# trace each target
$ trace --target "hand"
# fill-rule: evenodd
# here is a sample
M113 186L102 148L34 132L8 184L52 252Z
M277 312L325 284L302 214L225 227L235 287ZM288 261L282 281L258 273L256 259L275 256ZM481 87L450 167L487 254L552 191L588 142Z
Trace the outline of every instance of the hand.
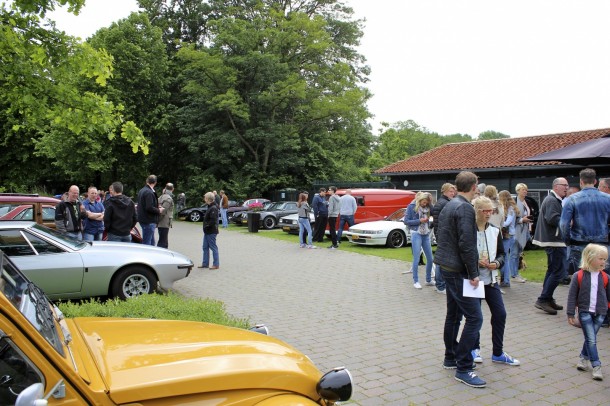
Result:
M479 266L486 268L490 268L490 264L488 258L483 258L479 260Z
M429 218L427 217L423 217L421 218L420 219L420 223L424 223L429 221Z
M475 288L477 288L479 284L479 277L477 277L475 278L470 280L470 284Z
M576 327L581 327L579 320L574 317L568 317L568 323L573 326Z

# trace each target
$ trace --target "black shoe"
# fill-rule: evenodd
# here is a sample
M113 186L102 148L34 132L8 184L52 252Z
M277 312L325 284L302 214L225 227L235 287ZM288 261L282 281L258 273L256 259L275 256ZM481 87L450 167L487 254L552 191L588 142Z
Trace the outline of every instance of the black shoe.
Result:
M535 307L546 312L547 313L552 315L556 315L558 311L554 309L549 302L542 302L538 301L536 302L535 303Z
M564 309L562 305L558 305L555 301L556 300L552 300L549 304L554 310L562 310Z
M563 279L561 283L564 285L569 285L571 282L571 278L569 277L567 277Z

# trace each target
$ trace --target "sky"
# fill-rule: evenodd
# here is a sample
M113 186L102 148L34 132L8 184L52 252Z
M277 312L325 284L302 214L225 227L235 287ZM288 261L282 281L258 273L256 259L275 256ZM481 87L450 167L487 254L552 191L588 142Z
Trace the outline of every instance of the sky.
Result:
M459 133L475 137L487 130L497 131L514 137L606 128L610 127L610 35L607 22L610 11L610 0L514 0L510 1L476 0L347 0L358 18L366 19L359 52L364 55L372 71L366 86L373 94L367 106L374 117L370 122L376 135L383 121L390 124L410 119L431 131L444 135ZM76 17L57 12L50 15L61 29L72 35L86 39L98 29L127 16L138 8L135 0L87 0L84 10Z

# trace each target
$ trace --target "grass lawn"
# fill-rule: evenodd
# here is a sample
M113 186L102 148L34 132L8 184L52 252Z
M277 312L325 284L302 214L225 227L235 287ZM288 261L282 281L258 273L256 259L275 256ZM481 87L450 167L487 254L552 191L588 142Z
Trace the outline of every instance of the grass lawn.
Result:
M384 258L400 260L407 262L412 262L411 247L395 249L381 246L363 246L350 243L344 238L341 245L340 250L366 255L372 255ZM525 255L527 269L521 271L521 275L530 281L542 282L546 271L546 254L544 250L526 250ZM298 242L298 236L289 234L279 229L273 230L260 230L257 234L262 237L269 238L291 242L297 244ZM248 232L247 226L238 226L231 224L228 230L246 233ZM330 239L328 242L314 244L320 248L327 248L330 244Z

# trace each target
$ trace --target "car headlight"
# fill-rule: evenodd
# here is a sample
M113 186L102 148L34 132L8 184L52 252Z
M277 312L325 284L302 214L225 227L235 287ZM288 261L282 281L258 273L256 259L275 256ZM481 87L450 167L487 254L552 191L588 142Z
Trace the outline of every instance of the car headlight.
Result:
M346 401L350 399L352 392L352 378L350 372L344 367L337 367L328 372L321 377L316 386L316 390L319 396L324 399L333 402L342 401Z
M263 324L256 324L256 325L250 328L249 330L255 332L260 333L264 335L269 335L269 330L267 326Z

